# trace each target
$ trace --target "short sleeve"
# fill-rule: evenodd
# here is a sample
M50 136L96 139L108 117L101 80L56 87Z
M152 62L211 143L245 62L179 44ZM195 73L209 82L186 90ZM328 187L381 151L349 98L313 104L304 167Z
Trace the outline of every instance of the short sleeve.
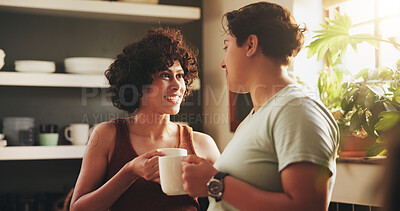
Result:
M338 142L338 135L337 126L331 115L329 113L326 108L325 108L310 98L297 98L283 107L277 116L273 129L273 133L275 148L277 155L279 172L281 171L290 164L298 162L309 162L326 167L334 174L336 153Z

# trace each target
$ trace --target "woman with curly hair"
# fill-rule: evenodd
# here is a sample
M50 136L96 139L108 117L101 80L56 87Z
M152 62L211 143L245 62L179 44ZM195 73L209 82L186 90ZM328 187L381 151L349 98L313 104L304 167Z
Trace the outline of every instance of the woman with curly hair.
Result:
M195 210L199 208L197 200L187 195L175 196L168 196L162 192L159 182L158 157L163 155L157 148L186 148L189 154L196 155L213 162L218 158L219 152L212 138L202 133L192 131L190 127L177 124L170 121L170 115L178 114L182 100L189 92L188 87L198 75L197 64L197 52L184 42L182 34L179 30L167 28L149 29L143 39L127 46L123 50L105 73L110 85L109 90L112 94L112 101L115 106L134 115L128 118L122 118L102 123L96 127L91 137L83 159L81 170L77 181L71 203L71 210Z

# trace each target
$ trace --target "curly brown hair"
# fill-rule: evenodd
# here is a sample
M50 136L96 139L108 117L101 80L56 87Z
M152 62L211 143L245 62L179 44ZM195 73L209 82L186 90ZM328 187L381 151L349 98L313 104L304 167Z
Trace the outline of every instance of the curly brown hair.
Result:
M290 64L292 60L302 48L304 43L304 37L303 32L305 32L307 28L301 28L296 23L295 19L287 9L277 4L268 2L260 2L256 3L250 4L239 9L228 12L223 16L222 20L224 31L236 37L238 47L241 47L247 38L252 34L256 35L259 41L259 45L262 49L264 55L273 59L278 63L285 66ZM223 22L226 18L226 23Z
M111 99L114 106L131 114L135 112L140 106L140 99L143 95L143 90L145 86L151 84L156 73L166 70L174 64L174 61L179 61L184 71L184 79L186 86L185 98L190 92L189 87L192 83L194 79L198 77L198 60L197 62L198 49L183 40L183 36L180 30L171 28L160 28L149 29L143 39L137 42L127 45L105 72L105 75L109 82L110 86L108 90L111 94Z

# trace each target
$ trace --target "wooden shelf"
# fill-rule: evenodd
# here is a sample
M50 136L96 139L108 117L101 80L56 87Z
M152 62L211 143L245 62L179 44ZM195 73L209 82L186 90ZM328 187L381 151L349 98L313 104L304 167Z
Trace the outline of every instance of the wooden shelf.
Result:
M63 73L33 73L11 72L0 72L0 86L28 86L51 87L77 87L100 88L107 88L109 84L108 83L106 78L102 75L71 74ZM191 86L191 90L199 90L201 87L199 79L196 79Z
M0 160L35 160L56 159L81 159L84 154L86 146L74 146L17 146L0 147Z
M74 17L116 20L120 20L136 22L142 22L170 24L181 24L192 21L199 20L201 16L200 8L196 7L173 6L153 4L145 4L121 2L101 1L75 0L0 0L0 10L6 11L26 13Z
M0 72L0 86L29 86L52 87L85 87L104 88L108 86L108 84L105 77L101 74L97 75L74 74L54 73L33 73L11 72Z

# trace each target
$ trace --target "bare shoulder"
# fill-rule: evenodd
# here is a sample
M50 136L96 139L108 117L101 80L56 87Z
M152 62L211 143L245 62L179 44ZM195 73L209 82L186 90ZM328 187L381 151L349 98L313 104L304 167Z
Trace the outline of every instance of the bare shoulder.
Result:
M111 136L115 136L116 132L116 127L114 123L109 121L110 122L103 122L99 124L94 128L93 133L97 133L102 136L105 137Z
M193 137L195 142L206 142L203 144L207 144L207 142L211 142L215 143L212 137L207 134L201 132L193 131Z
M81 169L75 187L74 192L71 203L73 204L82 196L95 190L101 186L104 181L105 176L107 172L107 166L109 157L109 153L112 149L115 138L116 130L114 123L110 122L104 122L96 126L90 136L87 148L83 158Z
M214 163L218 158L220 154L220 153L216 144L212 137L204 133L194 131L193 134L193 144L197 155L206 159L209 160Z
M94 128L89 140L88 146L88 150L98 148L95 150L103 150L108 151L114 142L115 137L116 133L116 128L114 123L110 122L103 122L99 124Z

